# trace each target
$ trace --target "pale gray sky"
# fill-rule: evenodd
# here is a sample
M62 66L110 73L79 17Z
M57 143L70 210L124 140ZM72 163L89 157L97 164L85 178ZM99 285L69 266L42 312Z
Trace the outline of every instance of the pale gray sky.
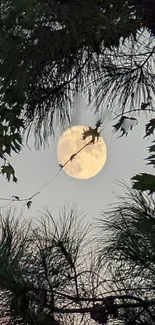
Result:
M138 117L139 123L127 137L116 139L118 135L112 136L112 124L108 125L103 133L103 137L107 146L108 157L105 165L101 172L94 178L87 180L78 180L68 177L63 170L49 187L33 199L33 203L31 209L24 208L23 212L26 217L36 217L38 214L37 210L42 211L46 205L50 211L55 214L61 206L63 206L66 202L71 203L77 203L79 209L84 210L89 220L99 216L100 209L106 209L108 204L113 202L114 198L112 190L120 192L121 190L117 182L123 180L130 185L130 177L140 172L152 172L152 168L146 165L144 158L148 156L147 148L151 141L147 139L142 139L144 132L144 127L147 120L145 116ZM17 195L21 198L29 197L37 191L42 185L48 181L55 175L59 168L56 154L58 137L54 140L56 141L51 140L50 147L44 150L43 148L38 151L36 151L31 144L31 150L26 147L20 155L13 155L11 162L15 168L18 179L18 184L7 182L4 177L0 177L0 197L4 197L8 198L13 195ZM92 124L94 120L94 116L88 116L81 105L82 110L79 114L82 123L77 118L74 122L86 124L88 118L88 124ZM24 203L17 203L12 205L20 210ZM1 207L6 205L7 201L0 201Z

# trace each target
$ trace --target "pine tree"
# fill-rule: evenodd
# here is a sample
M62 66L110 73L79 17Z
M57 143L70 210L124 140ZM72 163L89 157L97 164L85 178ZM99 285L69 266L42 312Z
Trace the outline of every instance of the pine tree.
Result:
M0 70L1 80L0 95L1 103L0 110L1 124L5 120L13 126L13 119L18 119L18 127L24 127L27 131L33 129L38 139L47 139L48 135L54 133L55 123L65 124L70 122L69 105L72 100L72 96L76 90L92 93L92 98L96 98L96 107L103 105L108 101L111 106L111 110L117 107L119 102L119 112L123 112L128 104L134 109L137 104L149 102L153 106L152 99L154 88L153 60L154 56L154 0L136 1L112 0L108 1L94 0L77 0L73 2L68 1L40 0L34 1L2 0L0 6L1 17L0 32L0 42L1 46L0 57Z
M53 218L48 211L42 216L41 223L37 226L31 223L27 226L15 217L9 209L7 215L1 216L0 225L0 282L1 304L0 308L1 324L24 324L31 325L36 323L40 325L53 324L93 324L103 324L107 325L114 324L154 324L155 320L154 279L154 269L155 265L154 252L155 241L154 236L154 200L149 198L138 191L129 189L125 196L118 201L115 207L102 214L96 225L96 232L95 237L91 236L92 226L87 225L78 210L74 208L61 210L58 218Z

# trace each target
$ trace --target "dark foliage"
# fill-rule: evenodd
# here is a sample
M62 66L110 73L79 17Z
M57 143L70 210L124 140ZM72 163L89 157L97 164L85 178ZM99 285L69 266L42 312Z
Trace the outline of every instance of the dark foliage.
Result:
M153 20L148 26L148 21L153 17L154 7L152 1L144 1L140 4L135 1L105 1L97 0L73 1L48 1L36 0L28 1L8 0L1 1L0 40L1 47L0 54L0 78L1 118L1 123L5 120L6 109L9 113L8 122L14 118L19 120L19 125L23 128L23 121L27 130L34 127L36 135L40 137L42 143L42 138L47 139L48 135L54 132L54 124L59 122L63 125L70 120L70 107L75 90L88 90L95 93L97 107L106 100L117 103L121 100L121 106L119 110L123 111L127 102L136 103L140 100L151 103L151 95L154 91L152 60L154 53L153 37L148 34L146 42L138 36L142 28L147 28L150 33L154 34ZM130 39L122 47L122 43L127 39Z
M144 309L142 306L143 302L154 301L155 287L155 279L154 275L155 265L155 242L154 238L155 220L154 211L155 213L155 204L154 199L145 195L138 191L132 190L130 188L124 187L123 189L125 193L122 197L120 196L118 202L107 211L103 212L98 225L100 230L99 243L99 255L100 263L106 268L107 272L112 273L115 280L115 289L123 298L124 294L130 305L128 309L121 310L119 314L119 319L124 324L154 324L155 320L155 306L144 304ZM137 303L137 307L133 309L130 298L138 302L141 300L141 304Z
M128 206L125 202L107 215L108 219L100 221L100 250L99 255L100 263L98 257L98 251L92 233L88 236L87 232L88 228L75 208L71 208L67 215L65 210L60 211L59 219L54 219L49 212L44 215L39 226L33 224L25 225L12 216L10 211L0 219L0 307L1 323L10 324L32 325L65 324L95 324L117 324L121 322L126 325L130 322L134 324L153 324L153 320L155 308L154 291L154 215L154 202L135 192L134 197L128 197ZM110 231L107 236L106 230Z

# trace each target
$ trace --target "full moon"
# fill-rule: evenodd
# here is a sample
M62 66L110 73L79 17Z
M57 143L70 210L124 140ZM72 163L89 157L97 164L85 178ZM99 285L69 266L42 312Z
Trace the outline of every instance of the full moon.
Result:
M92 137L87 137L84 141L82 138L83 129L87 129L87 126L74 126L66 130L61 136L58 143L57 150L57 154L58 160L60 165L64 166L63 169L66 173L68 175L74 178L79 179L88 179L93 177L99 173L103 167L106 161L107 155L107 151L106 146L102 137L99 138L98 143L96 139L94 144L90 144L83 149L78 153L77 152L84 146L91 141ZM70 157L75 154L76 154L72 160L69 161Z

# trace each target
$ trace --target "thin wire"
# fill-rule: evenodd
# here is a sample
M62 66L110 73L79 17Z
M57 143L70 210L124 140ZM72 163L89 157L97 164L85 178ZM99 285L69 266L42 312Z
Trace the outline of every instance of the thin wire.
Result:
M23 211L23 207L36 196L40 194L44 190L55 180L58 175L66 165L76 157L84 148L93 143L94 145L95 143L91 140L79 149L78 151L71 155L69 159L62 165L61 164L58 166L61 166L57 173L53 176L51 180L41 187L40 190L39 190L31 196L27 198L21 199L17 199L14 197L13 199L5 198L0 197L0 200L7 201L9 201L10 202L6 205L0 208L4 208L10 205L14 202L25 202L22 208ZM100 135L101 133L105 127L99 132Z
M65 165L62 165L58 171L50 181L41 187L41 189L31 196L31 197L27 199L17 200L20 201L24 201L33 200L31 199L39 194L51 184L55 180L58 175L62 170L71 160L71 163L73 159L86 147L92 143L93 143L91 139L90 141L80 148L77 152L70 156L70 158L63 164ZM131 110L124 113L128 114L126 113L131 113L133 111L141 111L141 109L137 109L135 110ZM116 116L113 120L117 119L118 117L122 116L122 114L118 115L117 114L113 112ZM98 133L102 134L101 133L105 128L106 127L102 128L100 132ZM154 110L148 109L148 111L150 111L155 112ZM1 198L0 198L1 201L3 199ZM110 123L109 121L108 125ZM5 199L8 200L10 199Z
M76 153L72 154L68 160L62 165L58 171L51 180L44 185L35 193L31 196L27 198L20 199L12 198L14 199L4 198L0 197L0 200L7 201L9 201L10 202L6 205L0 208L4 208L10 205L14 202L25 202L24 206L36 196L40 194L44 190L55 180L58 175L66 165L76 157L83 149L92 143L94 144L91 139L90 141L80 148ZM102 134L101 133L105 127L98 133Z
M45 186L46 187L42 187L42 189L40 191L44 190L48 186L53 182L58 175L63 169L71 160L71 163L74 158L71 158L77 156L83 149L92 143L92 140L90 140L90 141L80 148L77 152L70 156L70 158L63 164L65 165L62 165L56 174Z
M13 203L13 200L10 200L12 201L8 203L4 206L1 206L0 209L6 208L7 207Z
M76 156L86 147L92 143L92 140L90 140L90 141L80 148L77 152L70 156L70 158L63 164L65 165L62 165L58 171L50 181L46 184L38 191L31 196L27 198L21 199L13 199L13 200L8 198L4 198L0 197L0 200L7 201L11 201L10 203L0 208L4 208L9 205L13 203L14 202L25 202L24 207L25 205L28 201L31 201L34 197L38 195L51 184L66 165L76 157L74 156Z

